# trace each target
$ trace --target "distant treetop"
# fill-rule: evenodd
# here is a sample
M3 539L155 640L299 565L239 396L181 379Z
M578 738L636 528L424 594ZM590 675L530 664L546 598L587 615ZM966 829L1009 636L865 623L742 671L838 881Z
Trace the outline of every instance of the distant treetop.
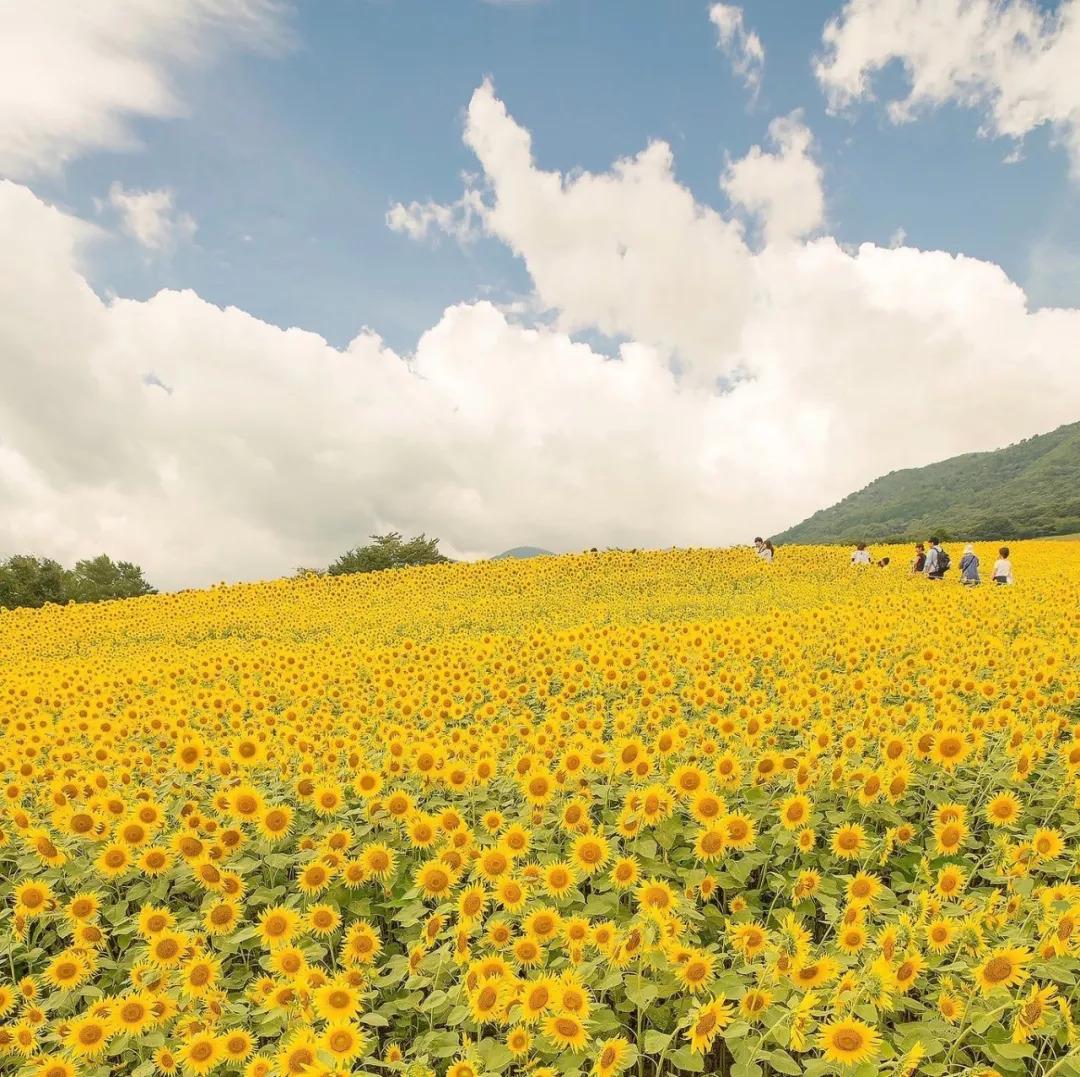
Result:
M448 562L449 558L439 552L437 538L427 538L423 533L407 541L397 532L391 532L385 535L373 535L371 544L356 547L343 553L328 568L328 574L334 576Z

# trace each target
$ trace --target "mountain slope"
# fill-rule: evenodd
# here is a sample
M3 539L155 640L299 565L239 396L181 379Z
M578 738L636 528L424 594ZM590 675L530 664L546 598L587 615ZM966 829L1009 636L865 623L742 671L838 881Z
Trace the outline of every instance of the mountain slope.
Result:
M926 539L931 533L955 539L998 540L1064 534L1080 531L1080 423L1074 423L993 452L966 454L920 468L892 472L777 536L776 541L791 543L849 543L871 541Z
M506 559L508 558L521 559L539 556L551 556L551 551L537 547L531 546L520 546L505 551L492 557L492 560Z

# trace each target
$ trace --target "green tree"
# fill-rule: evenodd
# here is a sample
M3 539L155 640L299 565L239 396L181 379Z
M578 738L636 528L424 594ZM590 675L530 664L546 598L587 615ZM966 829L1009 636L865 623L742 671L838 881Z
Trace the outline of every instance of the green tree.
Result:
M127 598L156 593L155 589L144 578L143 571L139 566L127 561L114 562L106 554L91 559L78 561L69 578L69 595L78 602L96 602L110 599Z
M48 558L41 558L31 555L14 555L0 562L0 607L10 608L21 607L40 607L47 603L61 604L66 602L69 596L68 574L58 562Z
M388 569L442 563L450 560L438 551L438 538L428 538L423 534L405 541L400 533L392 532L385 535L373 535L371 544L356 547L342 554L328 569L328 574L335 575L381 571Z

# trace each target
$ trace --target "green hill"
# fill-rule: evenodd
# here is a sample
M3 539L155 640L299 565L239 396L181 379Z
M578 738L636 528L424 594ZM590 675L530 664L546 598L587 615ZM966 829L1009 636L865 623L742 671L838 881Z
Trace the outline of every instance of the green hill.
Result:
M892 472L775 537L775 541L789 543L843 543L917 540L937 534L944 538L992 541L1080 533L1080 423L1074 423L996 451L961 455L920 468Z
M492 560L506 559L508 558L521 559L539 556L551 556L551 551L542 548L530 546L520 546L505 551L493 557Z

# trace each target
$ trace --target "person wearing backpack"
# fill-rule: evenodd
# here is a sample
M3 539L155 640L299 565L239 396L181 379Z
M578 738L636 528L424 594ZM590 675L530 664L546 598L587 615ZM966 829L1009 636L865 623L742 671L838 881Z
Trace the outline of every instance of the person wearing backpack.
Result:
M927 556L925 568L926 574L929 579L941 580L951 565L951 559L947 552L943 550L937 537L931 537L929 550Z

